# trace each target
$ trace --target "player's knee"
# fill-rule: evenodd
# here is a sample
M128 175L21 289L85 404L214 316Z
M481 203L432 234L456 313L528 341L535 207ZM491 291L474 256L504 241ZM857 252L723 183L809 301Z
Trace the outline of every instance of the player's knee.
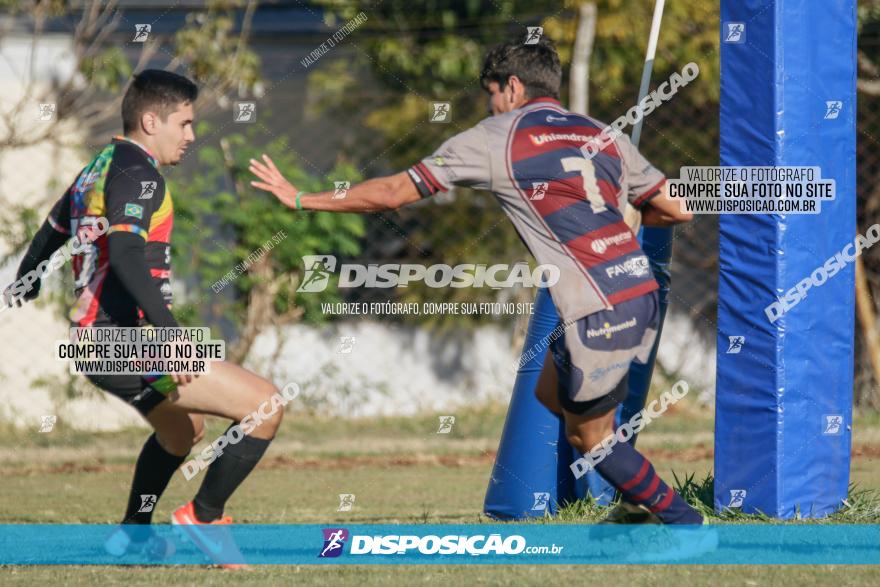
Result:
M205 433L204 418L200 415L193 415L190 417L193 427L193 432L191 446L194 446L203 440Z
M588 452L593 445L590 445L586 435L578 432L569 432L567 435L567 439L570 445L578 452L582 454Z
M567 431L567 439L572 447L582 454L589 452L595 447L603 442L603 440L611 434L613 430L598 426L580 426L575 428L569 428Z
M158 433L157 431L156 436L160 446L167 452L176 456L183 456L188 455L192 447L191 438L181 434L167 433Z
M284 397L276 386L270 382L263 380L260 390L259 398L261 398L256 408L261 417L263 432L273 437L279 427L283 419L284 413Z

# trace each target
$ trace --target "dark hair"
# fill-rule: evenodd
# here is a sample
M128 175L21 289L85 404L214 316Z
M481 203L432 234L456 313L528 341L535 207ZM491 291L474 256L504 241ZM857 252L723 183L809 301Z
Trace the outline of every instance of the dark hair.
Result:
M553 44L544 38L533 44L526 44L527 36L522 39L505 43L490 50L486 57L480 79L482 87L487 90L490 82L497 82L500 90L505 88L510 76L515 75L524 83L527 98L531 99L545 96L558 99L562 75L560 60Z
M138 127L140 118L145 111L154 110L164 122L180 103L195 102L198 95L198 86L187 78L178 74L162 70L148 69L134 76L124 96L122 104L123 133L131 132Z

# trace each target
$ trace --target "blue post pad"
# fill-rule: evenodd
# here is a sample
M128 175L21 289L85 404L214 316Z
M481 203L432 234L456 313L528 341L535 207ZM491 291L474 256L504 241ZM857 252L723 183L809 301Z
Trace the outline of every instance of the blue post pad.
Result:
M856 0L721 0L721 166L819 166L822 177L836 180L836 200L822 202L820 214L790 215L722 215L720 222L720 250L714 502L718 512L728 508L782 518L824 516L837 510L848 493L853 383L854 267L850 261L825 281L817 270L855 239ZM783 314L766 308L813 274L821 282Z

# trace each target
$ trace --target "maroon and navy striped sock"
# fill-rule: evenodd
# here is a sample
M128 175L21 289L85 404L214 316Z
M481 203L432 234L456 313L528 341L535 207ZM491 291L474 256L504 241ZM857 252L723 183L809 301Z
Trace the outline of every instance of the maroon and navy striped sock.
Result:
M688 504L658 476L650 462L629 443L619 443L594 467L602 476L620 491L624 499L631 503L643 505L660 518L664 524L702 524L702 516Z

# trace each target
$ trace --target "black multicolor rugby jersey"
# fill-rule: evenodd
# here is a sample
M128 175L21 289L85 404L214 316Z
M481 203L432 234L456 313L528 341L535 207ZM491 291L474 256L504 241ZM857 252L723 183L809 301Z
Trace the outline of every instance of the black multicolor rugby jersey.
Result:
M127 138L119 136L97 154L53 208L46 220L55 231L68 235L81 235L89 232L101 216L109 220L109 230L91 243L83 254L74 256L72 260L75 283L76 302L69 316L73 324L80 327L107 325L136 326L146 318L156 326L177 326L168 309L172 301L170 278L170 241L173 223L173 205L171 195L159 170L157 160L146 148ZM144 244L129 238L114 240L116 262L111 258L110 239L116 233L127 233L143 238ZM145 260L152 283L142 278L141 259ZM156 294L151 288L161 293L161 304Z

